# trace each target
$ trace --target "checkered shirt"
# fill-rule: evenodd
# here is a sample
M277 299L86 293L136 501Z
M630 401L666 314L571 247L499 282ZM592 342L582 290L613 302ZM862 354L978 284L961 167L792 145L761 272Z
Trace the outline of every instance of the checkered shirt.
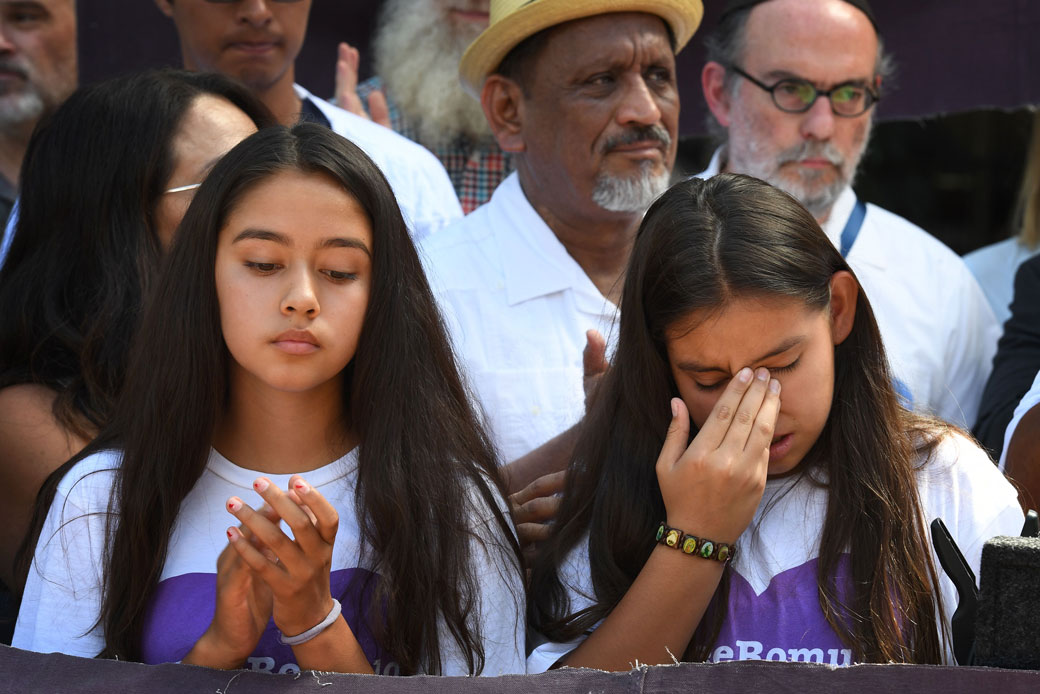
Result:
M494 142L474 143L465 137L461 137L446 147L429 148L439 159L447 171L466 215L489 200L493 191L515 168L511 156L502 152ZM419 142L415 125L402 115L394 102L386 95L392 129L415 142ZM380 77L373 77L360 84L357 91L363 102L367 103L368 96L375 90L385 90Z

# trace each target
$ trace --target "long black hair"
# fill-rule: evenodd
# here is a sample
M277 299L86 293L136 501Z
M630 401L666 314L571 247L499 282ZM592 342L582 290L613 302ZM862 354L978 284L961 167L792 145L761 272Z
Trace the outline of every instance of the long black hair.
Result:
M88 440L108 420L125 372L129 346L138 322L142 298L158 269L162 248L153 223L156 207L174 167L172 141L182 119L197 97L208 94L229 100L262 128L275 122L260 101L244 87L221 75L162 69L115 78L78 89L34 131L23 162L17 229L0 278L0 388L21 383L43 384L57 393L53 411L59 424Z
M654 468L671 418L668 402L679 393L670 371L665 344L668 330L697 310L716 310L735 297L792 297L822 311L830 304L830 280L837 271L852 271L813 218L792 196L748 176L724 174L705 181L692 179L675 185L650 208L640 227L624 288L617 355L582 429L553 538L547 544L531 573L529 623L555 641L574 639L605 617L625 594L654 548L653 531L666 512ZM835 348L835 396L823 432L799 466L800 473L829 488L828 502L819 551L818 587L821 610L858 661L940 662L942 656L936 624L937 577L921 516L915 470L922 456L932 451L944 425L918 417L901 408L893 388L879 331L867 298L860 292L851 334ZM562 562L587 537L595 605L573 615L558 572ZM686 658L706 659L717 637L725 614L728 572L686 653ZM852 564L849 598L836 584L836 566L846 551Z
M472 536L487 518L488 553L521 582L519 548L507 517L492 443L471 408L442 321L393 193L379 169L360 149L326 128L312 124L264 129L236 146L217 165L199 189L179 229L144 317L127 374L125 389L110 426L81 454L116 446L124 453L111 513L100 623L105 633L105 656L138 661L146 607L157 585L180 504L204 472L217 421L228 401L230 355L222 337L214 273L218 234L232 209L249 189L280 171L322 174L339 183L362 207L372 227L372 284L367 312L355 356L346 368L343 395L345 423L359 439L356 509L364 550L380 579L362 612L380 643L407 673L440 673L445 647L438 627L442 622L473 673L480 673L484 663L471 558ZM517 619L522 618L522 596L516 596ZM62 475L61 470L47 482L51 490Z

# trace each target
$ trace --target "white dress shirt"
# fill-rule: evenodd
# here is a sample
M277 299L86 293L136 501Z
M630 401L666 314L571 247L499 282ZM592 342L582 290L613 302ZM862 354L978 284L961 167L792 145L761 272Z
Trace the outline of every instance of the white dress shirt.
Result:
M916 410L931 413L961 427L970 427L976 420L982 392L992 366L1000 328L986 298L962 259L930 234L901 217L868 202L861 230L847 258L873 308L897 385ZM835 203L823 229L835 246L840 248L840 237L856 203L855 193L847 186ZM719 149L700 178L707 178L719 172L721 157Z
M297 95L315 105L329 121L332 130L350 140L359 147L376 163L388 180L399 204L413 239L417 242L464 215L450 179L442 164L429 150L389 129L347 111L316 97L299 85L295 85Z
M469 386L484 411L503 464L515 460L577 423L584 414L583 355L587 329L597 329L610 341L617 307L605 298L526 199L516 173L512 174L495 190L489 202L422 243L420 252Z

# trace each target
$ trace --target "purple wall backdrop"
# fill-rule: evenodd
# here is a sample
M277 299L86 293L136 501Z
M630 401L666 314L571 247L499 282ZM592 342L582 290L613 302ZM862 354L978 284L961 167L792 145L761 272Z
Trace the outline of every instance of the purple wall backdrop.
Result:
M873 0L872 5L889 49L894 53L899 67L894 88L888 91L878 113L882 119L895 120L989 107L1010 108L1040 101L1040 7L1038 0ZM180 64L174 28L149 0L79 0L81 75L85 82L149 66ZM366 51L380 1L374 0L314 0L309 35L297 67L299 81L317 94L331 94L336 43L344 39ZM699 37L714 24L723 0L705 0L705 23L680 57L679 71L684 108L681 125L683 135L702 134L705 112L699 85L699 72L703 62L703 47ZM361 73L371 71L366 60Z

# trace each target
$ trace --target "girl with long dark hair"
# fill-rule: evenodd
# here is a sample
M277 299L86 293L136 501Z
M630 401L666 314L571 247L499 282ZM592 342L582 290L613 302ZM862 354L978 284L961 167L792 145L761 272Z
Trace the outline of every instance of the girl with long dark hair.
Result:
M638 233L624 289L617 353L582 429L555 529L531 572L529 623L548 639L529 656L529 672L561 664L612 669L680 660L804 660L837 664L866 661L936 663L949 660L946 617L956 606L953 584L937 572L926 524L941 516L977 574L982 543L993 535L1019 533L1023 517L1014 491L974 442L943 423L900 408L873 313L852 272L811 216L793 198L751 177L722 175L678 183L650 208Z
M29 572L13 643L24 648L148 662L179 661L225 668L451 674L523 671L523 588L516 542L495 477L496 462L490 441L470 407L441 320L392 191L378 169L358 148L322 126L266 129L242 142L213 168L186 214L143 319L114 420L71 468L53 475L47 486L56 489Z
M47 475L81 449L107 423L124 376L130 342L138 322L142 299L155 279L164 246L168 244L197 184L216 158L274 118L247 88L219 75L160 70L116 78L80 88L33 132L23 166L18 228L0 275L0 472L0 484L8 495L0 508L0 580L15 588L12 561L28 524L36 494Z

